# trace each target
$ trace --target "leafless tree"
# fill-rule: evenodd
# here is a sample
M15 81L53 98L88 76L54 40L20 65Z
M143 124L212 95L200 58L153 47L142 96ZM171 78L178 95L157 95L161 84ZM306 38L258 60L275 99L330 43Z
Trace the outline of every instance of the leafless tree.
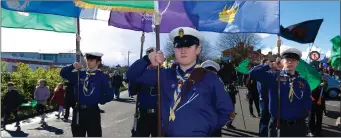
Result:
M214 49L222 52L228 49L230 49L232 50L229 50L229 54L232 58L235 63L238 63L249 56L249 51L251 50L255 50L263 48L264 46L261 45L261 40L262 40L260 36L256 34L252 33L227 33L225 34L220 34L219 38L218 39L218 43L217 41L216 46Z
M210 58L211 56L212 58L211 51L212 53L212 48L211 44L207 41L205 40L203 44L201 46L201 52L199 58L201 60L206 60ZM175 57L174 50L174 46L172 42L171 42L168 38L165 46L163 50L163 51L165 54L166 58L173 58Z
M257 49L264 47L262 46L261 45L261 37L256 34L250 33L223 33L225 34L220 34L218 41L216 44L216 49L220 51L223 51L227 49L232 48L236 46L240 43L244 43L244 46L247 47L251 47L251 45L254 49L258 48Z

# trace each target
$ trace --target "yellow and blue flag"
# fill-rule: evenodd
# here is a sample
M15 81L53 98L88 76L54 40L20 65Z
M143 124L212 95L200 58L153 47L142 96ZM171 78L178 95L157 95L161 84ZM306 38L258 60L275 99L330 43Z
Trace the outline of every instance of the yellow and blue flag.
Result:
M197 30L202 31L206 31L222 33L226 32L229 33L260 33L279 34L280 28L280 17L279 19L280 11L279 13L280 8L279 1L219 1L215 2L193 1L184 1L184 6L188 16L195 25Z

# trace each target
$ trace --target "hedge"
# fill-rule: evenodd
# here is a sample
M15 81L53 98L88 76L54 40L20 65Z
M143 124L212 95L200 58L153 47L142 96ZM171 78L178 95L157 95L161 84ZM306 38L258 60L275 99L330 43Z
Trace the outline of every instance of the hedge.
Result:
M55 68L47 69L39 68L33 71L29 66L28 64L21 63L17 63L17 71L15 72L6 72L7 63L2 61L1 62L1 101L2 101L4 96L7 91L7 82L11 81L12 82L14 83L15 87L18 91L24 98L27 101L31 101L34 97L34 93L36 85L37 84L39 79L45 79L50 90L51 94L50 98L48 100L52 97L54 89L58 84L59 83L63 81L64 80L60 77L59 73L61 69L59 68ZM18 114L20 120L26 119L38 115L34 108L26 107L20 107L20 111L19 109ZM56 104L52 104L47 107L47 111L50 112L56 110L57 108ZM12 122L14 118L13 114L10 118L9 122ZM3 108L1 108L1 113L2 111L1 117L3 117ZM121 87L120 90L124 90L127 88ZM2 105L4 104L1 102L1 106Z

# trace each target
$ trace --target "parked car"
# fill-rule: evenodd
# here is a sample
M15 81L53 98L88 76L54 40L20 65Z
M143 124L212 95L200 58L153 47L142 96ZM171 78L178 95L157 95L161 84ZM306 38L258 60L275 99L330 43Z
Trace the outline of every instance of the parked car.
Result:
M328 77L328 87L326 96L329 98L336 99L334 98L338 98L341 92L340 91L341 81L336 79L336 78L333 77L326 74L323 75L329 76Z

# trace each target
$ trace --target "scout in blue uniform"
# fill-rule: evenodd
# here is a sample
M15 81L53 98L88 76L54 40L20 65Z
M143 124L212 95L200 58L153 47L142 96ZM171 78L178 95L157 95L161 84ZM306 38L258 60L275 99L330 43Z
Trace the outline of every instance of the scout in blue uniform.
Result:
M204 61L201 65L201 67L209 71L211 71L217 74L220 69L220 65L215 62L210 60L208 60ZM221 137L222 135L221 129L219 129L214 133L212 133L214 134L210 136L214 137ZM230 119L229 123L232 122L233 118L234 120L235 114L235 113L232 113L230 116L231 121Z
M197 58L200 53L200 45L203 41L203 36L195 29L187 27L180 27L171 31L170 38L174 45L174 49L176 60L178 64L176 68L162 69L160 73L161 89L161 127L163 136L175 137L176 136L212 136L217 130L221 129L224 124L230 120L230 115L234 110L228 93L224 90L224 86L217 75L214 73L203 69L197 61ZM157 74L155 69L146 69L151 64L155 66L163 63L165 59L163 54L160 50L156 52L153 52L132 64L127 73L127 78L132 81L145 84L151 86L155 86L157 83Z
M259 104L261 116L260 115L259 128L259 137L268 137L268 128L270 117L268 105L269 98L268 97L268 86L264 83L257 82L257 86L259 97ZM270 62L270 61L266 59L264 59L261 64L263 65L271 63Z
M250 72L250 76L256 80L268 86L269 102L269 110L271 117L269 124L269 136L272 137L276 136L276 128L280 126L280 137L289 137L293 136L298 137L303 137L307 135L307 126L305 120L309 115L312 106L312 102L310 89L309 85L306 80L299 76L298 72L295 71L300 59L302 53L297 49L293 48L289 48L281 53L282 60L280 61L284 68L279 68L278 62L273 62L269 64L257 66ZM266 72L271 69L281 69L281 71L277 74L276 72ZM279 78L280 91L278 92L278 80ZM279 124L276 123L277 119L279 119ZM278 97L278 93L280 93L280 100ZM278 117L278 108L280 113ZM280 103L278 107L278 105L278 99Z
M75 110L73 110L73 115L71 127L73 136L76 137L85 137L86 135L90 137L101 137L102 133L100 111L98 104L105 104L113 99L113 91L110 85L109 77L102 72L98 70L98 67L101 63L101 58L104 54L95 52L96 53L85 53L86 58L87 68L86 70L80 70L78 75L78 70L82 68L81 64L77 62L72 65L62 68L60 73L61 77L71 82L74 86L74 93L77 102L79 100L76 105ZM79 111L79 124L77 124L77 114ZM79 94L77 88L79 85Z
M140 137L149 137L151 134L152 138L157 136L157 102L158 98L157 94L157 90L155 86L150 86L143 84L139 86L139 93L137 101L138 115L137 123L136 124L136 129L134 133L133 131L133 136ZM146 51L146 55L147 55L155 50L154 49L149 47ZM146 68L151 69L155 67L151 66L151 65Z

